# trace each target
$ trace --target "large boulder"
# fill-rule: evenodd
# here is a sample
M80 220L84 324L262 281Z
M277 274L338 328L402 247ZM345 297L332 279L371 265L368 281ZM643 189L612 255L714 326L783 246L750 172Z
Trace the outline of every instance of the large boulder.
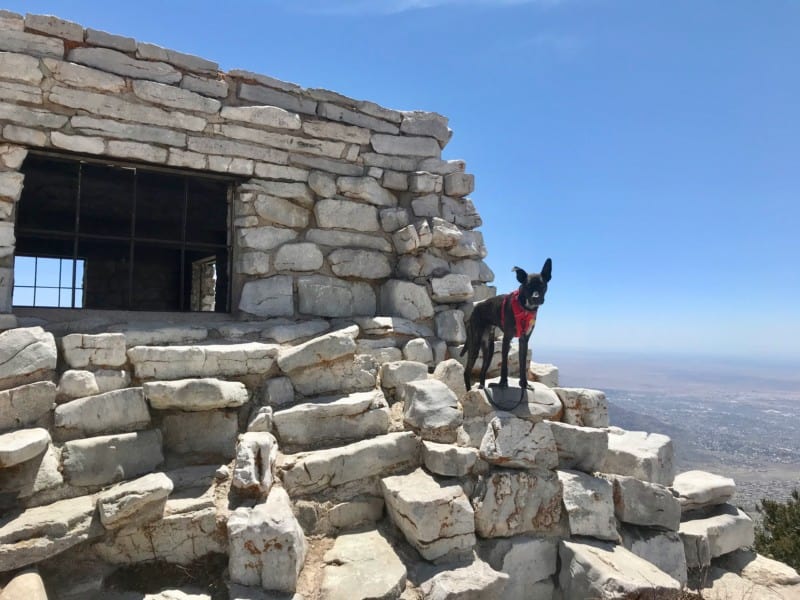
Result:
M479 460L479 452L474 448L424 441L422 449L422 459L426 469L435 474L450 477L462 477L468 475L476 466Z
M679 533L672 531L661 531L648 528L625 525L621 529L622 543L626 548L636 555L654 565L675 579L682 585L687 585L687 568L685 552Z
M528 536L515 536L511 538L495 538L483 541L479 547L478 554L495 569L510 576L503 595L503 600L552 600L554 588L551 576L557 572L558 539L553 537L543 538Z
M173 488L173 483L164 473L153 473L112 487L102 492L97 499L98 510L101 522L106 529L116 529L134 524L147 522L161 518L167 499Z
M672 531L677 531L681 517L681 508L679 502L668 488L657 484L650 483L631 477L616 475L607 477L613 482L615 514L620 521L636 525L660 528Z
M424 559L431 560L462 557L471 553L475 540L475 522L473 510L461 486L456 483L436 480L419 468L410 474L384 478L381 483L388 514L397 527L402 531L408 542L418 550Z
M358 325L353 325L312 339L299 345L283 349L279 352L277 362L282 371L286 373L332 361L354 354L356 347L355 339L359 333Z
M252 508L242 507L236 509L230 516L227 524L229 544L229 575L232 582L250 586L259 586L264 589L285 592L294 592L308 549L308 545L302 530L293 513L290 499L283 489L276 486L271 491L265 502Z

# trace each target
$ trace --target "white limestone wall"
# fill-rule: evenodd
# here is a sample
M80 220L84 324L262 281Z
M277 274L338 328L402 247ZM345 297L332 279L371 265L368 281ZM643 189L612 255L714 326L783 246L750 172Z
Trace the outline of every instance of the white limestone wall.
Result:
M479 230L481 220L469 198L475 183L462 161L442 161L441 153L451 136L447 118L435 113L397 111L321 89L310 89L239 69L225 73L212 61L91 29L50 16L22 15L1 11L0 16L0 311L0 327L14 326L11 311L15 207L24 184L19 168L29 149L45 149L197 171L228 174L239 178L234 198L232 295L234 309L257 317L352 316L396 315L433 324L433 314L493 293L484 285L494 277L483 260L487 253Z

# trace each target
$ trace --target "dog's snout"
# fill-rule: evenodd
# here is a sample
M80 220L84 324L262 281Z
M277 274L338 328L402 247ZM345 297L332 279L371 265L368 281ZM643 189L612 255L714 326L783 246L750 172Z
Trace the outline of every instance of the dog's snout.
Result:
M540 295L538 291L534 291L532 295L532 296L534 299L538 299Z

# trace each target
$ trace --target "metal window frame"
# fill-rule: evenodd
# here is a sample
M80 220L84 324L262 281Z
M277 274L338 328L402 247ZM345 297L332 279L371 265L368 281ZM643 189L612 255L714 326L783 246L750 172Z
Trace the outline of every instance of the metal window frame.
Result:
M232 299L233 235L233 199L235 186L242 182L242 178L156 166L134 162L110 160L102 158L47 151L30 151L29 156L73 164L77 167L74 209L74 226L71 232L34 228L15 228L16 237L33 236L49 239L73 240L72 257L50 257L42 255L43 258L60 258L68 260L87 260L79 255L79 241L84 240L125 242L129 244L127 308L122 310L136 310L133 300L135 255L135 246L140 243L155 243L167 247L180 249L180 278L179 291L180 305L178 309L170 312L196 312L191 310L191 299L185 296L185 256L187 251L204 250L217 252L223 249L226 253L227 287L224 303L224 310L218 309L214 312L231 312ZM94 165L133 170L133 175L130 235L111 235L80 232L80 223L83 165ZM136 208L138 197L139 173L163 173L183 178L182 214L179 240L136 236ZM226 204L225 243L186 242L190 181L211 180L228 184L223 197ZM72 307L75 303L76 270L73 266ZM87 293L84 286L84 301Z

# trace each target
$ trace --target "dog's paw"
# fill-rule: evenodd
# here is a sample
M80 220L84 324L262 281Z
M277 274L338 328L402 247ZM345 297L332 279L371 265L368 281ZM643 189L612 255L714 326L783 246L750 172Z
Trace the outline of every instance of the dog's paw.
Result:
M525 389L529 389L529 385L526 379L520 379L519 382L519 387L524 390Z
M508 383L507 379L500 379L500 381L498 383L498 387L501 388L506 388L508 387Z

